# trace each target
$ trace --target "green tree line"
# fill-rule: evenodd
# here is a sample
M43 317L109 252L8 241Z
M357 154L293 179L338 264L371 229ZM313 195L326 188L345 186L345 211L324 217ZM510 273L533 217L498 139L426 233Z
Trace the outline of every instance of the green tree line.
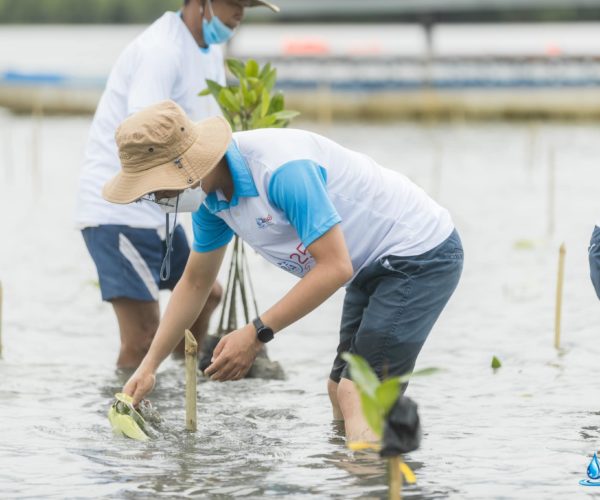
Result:
M315 13L310 8L300 9L296 3L296 9L286 9L294 0L274 0L282 6L282 11L278 16L268 18L269 22L411 22L419 23L488 22L534 22L596 20L600 19L600 8L595 4L584 7L571 7L568 2L558 3L551 9L547 5L536 8L528 8L515 9L505 6L500 2L496 2L493 8L481 9L475 4L471 7L462 10L440 6L411 13L399 10L395 14L392 6L384 13L379 9L369 8L369 1L365 0L364 8L359 11L342 8L331 10L326 15ZM146 24L154 20L167 10L177 10L183 5L183 0L0 0L0 23L139 23ZM266 14L266 9L252 9L252 14L248 16L248 21L261 20ZM402 0L388 0L391 4ZM342 5L344 0L338 0ZM449 6L453 0L448 0Z
M0 23L148 23L160 16L165 10L177 10L183 5L183 0L0 0Z

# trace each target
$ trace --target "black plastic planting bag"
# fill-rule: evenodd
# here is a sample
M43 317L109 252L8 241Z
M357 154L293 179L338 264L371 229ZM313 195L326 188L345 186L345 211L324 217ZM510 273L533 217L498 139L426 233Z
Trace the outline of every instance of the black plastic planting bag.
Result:
M214 350L219 342L221 338L214 335L207 335L202 345L201 350L201 357L199 361L199 369L203 372L210 365Z
M246 378L258 378L270 380L281 380L285 379L285 374L282 367L278 362L270 360L267 354L266 348L262 348L246 376ZM215 335L207 335L202 345L199 362L198 363L199 368L203 373L210 365L214 350L219 342L221 338Z
M407 397L402 396L396 402L392 408L384 425L382 448L380 452L380 457L391 457L406 453L415 450L419 447L421 439L421 428L416 403Z

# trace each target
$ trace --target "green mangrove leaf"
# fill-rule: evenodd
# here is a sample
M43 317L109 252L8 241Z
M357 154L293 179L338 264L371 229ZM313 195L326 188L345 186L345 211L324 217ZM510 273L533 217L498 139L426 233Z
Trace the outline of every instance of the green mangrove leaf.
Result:
M400 376L399 379L400 383L404 383L408 382L411 378L415 377L428 376L441 371L437 368L429 367L431 368L427 368L415 371L411 373Z
M261 98L260 117L262 118L266 116L268 114L271 103L271 97L269 93L266 89L263 88Z
M271 63L266 63L260 71L258 78L261 80L265 80L265 77L270 73L271 69L272 68Z
M227 88L223 88L219 94L218 101L220 105L230 112L237 113L241 112L241 107L239 103L231 89Z
M300 113L296 111L290 110L286 110L282 111L279 111L275 113L273 113L273 116L275 116L277 120L282 120L287 121L291 120L299 115Z
M377 402L382 408L384 416L387 416L390 410L397 400L400 394L400 381L398 376L384 380L377 388L375 394L375 398Z
M271 99L271 102L268 113L274 113L282 111L284 108L284 97L282 93L278 91L278 93L274 95Z
M253 124L253 128L267 128L271 127L275 124L277 120L276 119L273 115L269 115L267 116L258 120Z
M220 92L223 87L218 82L208 79L206 80L207 88L202 91L197 95L201 96L205 96L211 94L212 94L214 98L218 101L218 97Z
M351 377L354 382L362 392L366 393L370 398L375 398L376 389L380 384L379 380L374 372L366 360L360 356L347 352L342 354L342 358L349 364Z
M250 78L257 78L259 74L259 66L257 62L253 59L249 59L246 63L245 70L245 75Z
M381 410L381 408L374 399L370 397L362 391L359 391L363 413L368 424L377 436L381 438L383 431L384 416Z
M265 77L261 79L263 82L266 89L270 92L274 87L276 80L277 76L277 72L276 69L272 69L272 70L266 73Z
M239 80L243 80L246 77L245 66L241 61L231 58L226 60L226 64L230 72Z
M244 106L247 108L253 108L257 103L258 98L256 93L253 89L246 94L244 96Z

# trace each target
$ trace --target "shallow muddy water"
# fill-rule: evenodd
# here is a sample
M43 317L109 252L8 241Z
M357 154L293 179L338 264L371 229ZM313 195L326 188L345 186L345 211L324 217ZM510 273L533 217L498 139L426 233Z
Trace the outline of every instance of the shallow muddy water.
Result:
M247 380L222 384L206 382L199 386L199 429L195 435L184 432L183 364L169 359L163 366L152 400L163 416L167 429L160 439L144 444L113 436L106 415L111 399L123 382L114 370L118 344L117 326L109 306L100 302L95 270L72 220L74 193L82 151L90 121L86 118L47 118L41 123L38 148L32 146L33 122L27 117L0 116L0 277L4 290L2 337L4 350L0 364L0 497L5 498L262 498L386 498L385 471L375 456L348 452L339 428L331 420L325 384L337 343L337 330L343 293L338 293L322 308L280 334L270 346L271 357L285 365L286 381ZM417 474L417 485L405 487L405 499L566 498L595 492L578 484L600 440L600 389L594 384L600 355L600 306L587 276L587 245L594 223L600 223L600 147L596 125L450 124L429 127L404 123L382 125L301 123L408 175L450 209L465 246L465 270L459 288L432 332L416 367L436 366L444 371L412 382L407 393L418 402L424 431L421 448L405 458ZM251 254L251 266L261 308L269 307L296 280ZM553 349L554 308L558 247L563 240L567 245L562 350ZM556 161L555 223L549 236L547 164L553 153ZM494 354L504 363L495 373L489 366Z

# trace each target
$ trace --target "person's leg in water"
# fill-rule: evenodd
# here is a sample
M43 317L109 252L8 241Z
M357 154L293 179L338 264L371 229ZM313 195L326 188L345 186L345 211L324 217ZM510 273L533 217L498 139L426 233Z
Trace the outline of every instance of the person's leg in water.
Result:
M340 343L330 378L329 391L334 406L338 406L343 417L348 440L372 441L377 439L364 418L357 388L351 380L348 366L341 358L341 354L347 351L361 355L371 366L380 380L386 378L409 373L413 370L417 357L430 331L456 287L462 271L463 255L462 246L458 235L455 231L448 239L437 247L419 256L413 257L388 256L380 259L363 270L347 289L340 331Z
M165 244L156 231L151 229L133 228L121 225L102 225L104 226L86 228L82 232L85 242L97 268L103 300L111 303L117 318L121 341L121 345L116 367L126 370L131 370L137 367L148 350L159 324L160 316L158 299L159 289L173 289L183 273L190 249L182 226L176 228L173 240L173 254L170 279L162 282L159 277L160 269L165 252ZM205 307L191 329L198 340L202 340L207 331L210 316L219 303L222 292L220 285L216 283L208 299Z
M111 301L114 310L118 321L121 344L117 364L117 368L125 370L133 370L139 365L147 352L158 328L160 320L159 304L155 301L141 301L124 298L119 298ZM217 307L221 299L222 290L219 284L215 283L205 306L195 322L190 329L200 345L207 332L211 315ZM185 345L183 339L173 352L176 357L183 357Z

